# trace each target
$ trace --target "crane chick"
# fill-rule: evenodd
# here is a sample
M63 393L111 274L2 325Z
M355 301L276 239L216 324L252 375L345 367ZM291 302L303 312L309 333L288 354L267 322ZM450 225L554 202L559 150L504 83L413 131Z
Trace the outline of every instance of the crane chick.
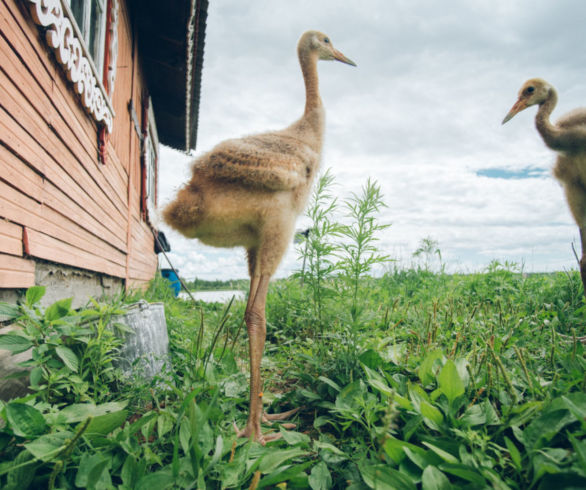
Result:
M557 161L553 170L554 175L562 184L570 211L579 228L581 241L582 253L580 261L580 272L586 296L586 108L578 108L565 115L553 125L549 120L558 100L557 93L553 86L543 79L535 78L526 81L520 89L518 99L504 119L503 124L528 107L535 105L539 106L535 120L536 127L546 145L558 154Z
M335 60L355 66L354 62L335 49L329 36L317 31L307 31L299 39L297 51L305 86L305 108L301 118L285 129L222 142L193 162L191 179L178 193L176 199L163 210L163 217L168 224L186 236L216 247L244 247L247 252L250 287L245 317L249 338L250 360L250 400L247 424L241 431L236 428L238 436L252 438L263 444L277 436L264 436L261 432L261 421L284 419L297 409L281 414L263 415L260 365L266 337L265 305L269 282L293 237L296 218L303 210L320 163L325 120L324 108L319 94L317 60Z

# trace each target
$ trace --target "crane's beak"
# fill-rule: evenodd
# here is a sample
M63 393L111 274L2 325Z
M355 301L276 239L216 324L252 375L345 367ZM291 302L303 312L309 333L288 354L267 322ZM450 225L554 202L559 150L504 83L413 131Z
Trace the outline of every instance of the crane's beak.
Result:
M527 101L523 99L519 99L513 106L506 116L505 117L502 122L502 124L504 124L514 117L518 112L520 112L528 107Z
M339 61L353 66L357 66L353 61L348 58L338 50L334 49L333 52L334 58Z

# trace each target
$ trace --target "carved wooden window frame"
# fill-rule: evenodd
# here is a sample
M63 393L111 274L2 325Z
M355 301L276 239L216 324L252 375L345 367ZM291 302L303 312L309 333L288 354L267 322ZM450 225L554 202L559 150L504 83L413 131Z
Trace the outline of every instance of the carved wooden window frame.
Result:
M62 66L69 81L73 84L74 90L80 98L84 108L101 128L105 129L104 133L111 133L115 114L110 97L113 91L115 77L118 40L117 41L118 0L106 0L106 24L105 41L107 45L104 49L104 62L103 77L97 69L80 30L69 7L68 0L22 0L28 5L34 22L45 30L45 39L49 47L54 51L58 61ZM105 134L101 134L100 139L105 140Z
M141 213L144 220L152 224L150 217L156 212L158 196L158 173L159 151L159 142L154 113L151 98L145 94L142 108L141 165Z

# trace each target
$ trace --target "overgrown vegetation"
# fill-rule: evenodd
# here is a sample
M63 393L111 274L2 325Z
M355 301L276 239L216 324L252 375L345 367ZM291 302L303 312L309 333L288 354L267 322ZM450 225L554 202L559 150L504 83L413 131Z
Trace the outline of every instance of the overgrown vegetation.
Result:
M46 308L39 307L42 289L30 288L19 307L1 305L0 312L14 319L17 329L0 337L0 347L17 353L31 348L30 395L1 404L0 488L37 488L269 488L432 489L465 488L586 488L586 359L580 337L586 335L584 302L579 273L526 274L515 265L494 261L485 272L466 275L433 272L429 259L418 269L401 270L388 263L383 277L373 278L371 267L388 259L376 248L377 214L383 202L373 181L339 208L328 193L329 182L322 181L309 208L314 230L298 247L307 264L303 272L272 284L268 301L268 335L264 366L266 410L272 411L301 406L294 431L273 426L283 437L265 447L235 437L232 422L243 425L247 408L247 340L242 321L244 303L197 305L173 297L164 280L157 279L143 296L164 301L170 340L171 365L152 381L125 380L114 367L119 345L111 319L125 302L136 300L139 296L91 305L75 312L66 299ZM426 237L419 257L441 257L438 243Z

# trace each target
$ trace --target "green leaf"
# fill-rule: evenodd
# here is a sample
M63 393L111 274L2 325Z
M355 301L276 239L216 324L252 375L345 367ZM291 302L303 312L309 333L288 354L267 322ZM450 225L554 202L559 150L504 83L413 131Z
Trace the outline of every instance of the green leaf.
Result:
M136 486L136 490L154 490L152 489L162 490L170 487L174 482L174 478L171 472L168 469L164 469L157 472L148 474L142 477L138 482Z
M586 408L584 402L580 406L573 401L569 398L565 396L561 396L561 398L570 411L577 419L582 421L586 421Z
M29 308L33 306L44 296L46 289L44 286L33 286L27 290L26 295L26 304Z
M364 365L371 369L376 369L384 363L384 362L379 353L372 349L368 349L362 353L359 357L359 361Z
M308 481L310 486L312 490L328 490L332 485L332 478L327 466L323 461L322 460L312 468Z
M430 421L436 426L431 428L436 428L441 425L444 419L443 415L439 409L434 406L430 403L424 400L420 401L420 412L426 421Z
M338 392L342 391L341 390L341 387L332 380L328 378L323 376L319 376L318 379L319 380L327 384L332 387L332 388Z
M27 350L33 346L32 342L26 338L20 335L16 334L7 334L3 335L0 335L0 349L8 350L14 354L18 354Z
M449 453L438 447L432 444L422 440L422 444L426 446L439 456L441 458L448 463L456 464L459 462L458 459Z
M460 421L461 421L464 427L471 427L477 425L482 425L486 423L486 416L483 409L481 405L475 404L467 408L466 412L460 417Z
M120 402L110 402L97 405L91 403L75 404L69 405L61 410L60 414L64 419L66 423L74 423L83 421L90 417L98 417L110 413L117 412L124 409L128 403L127 401L122 401Z
M136 482L138 477L138 469L139 469L137 461L134 456L129 454L126 459L123 465L120 476L125 487L130 489L135 487Z
M63 346L59 346L55 349L57 354L63 361L66 366L73 371L77 373L79 366L79 361L76 355L70 348Z
M0 320L5 321L10 321L15 319L20 316L20 308L16 305L11 304L3 302L0 302Z
M412 462L422 470L426 468L429 464L429 459L425 451L415 451L411 450L411 448L407 446L402 446L402 450L409 459Z
M110 458L102 454L95 454L90 456L88 453L84 453L81 460L75 479L75 483L77 487L91 489L95 488L100 480L105 477L104 473L107 469L110 462Z
M546 411L537 418L533 420L523 432L523 442L528 449L538 449L548 442L561 431L562 428L576 420L575 416L567 409Z
M213 454L212 458L207 466L206 471L213 467L220 459L222 455L224 444L223 437L219 434L216 439L214 454Z
M6 416L11 429L13 430L14 434L21 437L32 438L42 434L48 430L48 427L42 414L38 410L31 406L21 403L9 403L6 407Z
M395 392L393 396L393 401L395 401L399 407L400 407L406 410L413 410L413 404L407 398L402 396Z
M574 435L570 434L569 437L571 443L574 449L579 463L583 469L586 477L586 439L582 440L577 439Z
M444 463L439 466L440 470L468 481L474 484L480 488L486 488L486 480L479 474L478 470L472 468L468 466L461 464L456 464Z
M305 477L305 484L302 486L293 486L293 488L308 488L307 476L303 472L313 464L313 461L306 461L308 462L278 468L277 470L263 477L258 484L258 489L268 487L272 489L276 484L291 481Z
M408 477L397 470L387 465L378 464L376 465L365 465L359 466L360 473L365 483L371 488L378 490L395 490L399 489L404 490L416 490L416 487L413 481Z
M128 415L127 410L121 410L121 411L110 413L92 418L85 432L85 435L90 438L99 435L105 436L117 428L122 426L126 420Z
M264 474L274 471L280 465L287 461L309 454L307 451L297 448L292 448L294 449L278 450L272 451L263 456L260 462L258 469Z
M71 311L72 298L68 298L57 301L48 307L45 312L45 319L50 322L57 320L67 315Z
M422 474L422 490L449 490L453 488L448 478L438 469L435 466L429 465L424 470Z
M348 456L341 450L337 447L330 443L321 441L314 440L313 445L314 449L318 450L322 450L330 452L338 456L348 459Z
M443 352L440 350L436 350L429 353L424 359L421 363L418 370L418 375L422 385L427 386L431 385L435 380L436 377L433 369L437 361L443 357Z
M388 397L393 397L394 393L393 389L383 382L377 379L367 379L367 383L378 391L382 393Z
M465 387L455 364L452 360L448 360L441 370L438 376L438 380L439 388L448 399L449 403L452 404L455 399L465 393Z
M425 391L421 386L417 384L409 383L408 386L408 392L410 400L413 406L413 408L416 412L421 413L421 409L420 404L421 406L422 401L430 402L430 399L428 395Z
M509 438L505 436L504 440L512 460L515 467L520 471L522 470L521 461L521 457L520 453L518 449L515 445Z
M539 451L533 458L534 477L533 482L537 482L545 473L554 474L562 472L562 467L563 461L567 456L569 452L567 450L559 448L548 448Z
M187 418L183 418L180 425L179 432L179 440L184 454L189 454L190 443L191 437L191 429L189 421Z
M43 379L43 372L41 366L36 366L38 367L33 368L30 372L29 378L31 387L36 388L38 388L41 383Z
M36 463L28 464L33 459L33 455L28 450L22 450L12 462L13 470L8 471L6 479L6 485L5 490L17 490L29 488L35 476L38 467L41 463Z
M280 430L282 437L288 444L292 446L299 445L307 445L312 441L308 435L302 433L291 431L286 430L281 427Z
M405 451L406 448L410 449L413 453L423 457L427 451L415 445L400 439L398 439L393 436L389 436L386 440L383 446L385 452L393 461L397 466L404 459L406 454Z
M53 434L47 434L40 437L29 443L26 443L25 446L35 457L47 462L52 460L61 452L74 436L73 432L66 431Z
M167 412L162 412L157 419L157 434L159 439L162 440L167 433L171 431L174 425L174 420L171 415Z

